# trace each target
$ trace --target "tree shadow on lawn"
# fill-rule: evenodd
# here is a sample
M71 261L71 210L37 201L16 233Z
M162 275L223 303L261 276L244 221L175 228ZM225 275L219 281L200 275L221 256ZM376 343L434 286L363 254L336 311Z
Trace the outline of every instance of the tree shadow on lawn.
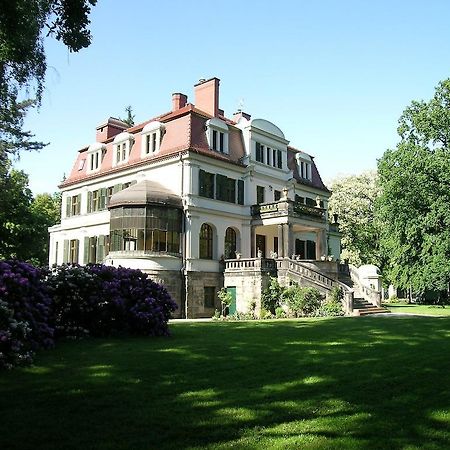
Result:
M361 449L450 448L450 365L449 358L450 318L370 317L317 320L172 324L172 337L168 339L115 339L62 343L53 351L40 353L39 366L0 376L1 409L8 412L0 427L0 448L87 448L106 449L175 448L356 448ZM7 437L7 431L22 426L19 442Z

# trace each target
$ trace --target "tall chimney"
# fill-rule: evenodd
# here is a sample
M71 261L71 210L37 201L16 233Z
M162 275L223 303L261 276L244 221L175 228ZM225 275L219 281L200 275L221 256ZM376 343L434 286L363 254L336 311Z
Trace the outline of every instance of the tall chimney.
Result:
M208 80L200 80L200 82L194 86L195 100L195 106L200 110L205 112L214 117L217 117L219 114L219 88L220 80L215 77Z
M181 93L173 93L172 96L172 111L175 111L184 107L187 103L187 96Z

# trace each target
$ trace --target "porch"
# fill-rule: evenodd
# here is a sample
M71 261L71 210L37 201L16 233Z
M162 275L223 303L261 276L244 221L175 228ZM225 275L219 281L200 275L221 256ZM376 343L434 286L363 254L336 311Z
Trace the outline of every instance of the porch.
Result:
M250 257L255 258L282 258L294 256L302 260L320 261L329 255L327 232L327 218L326 211L318 201L316 206L309 205L291 200L287 198L283 198L277 201L252 206L251 237L251 246Z

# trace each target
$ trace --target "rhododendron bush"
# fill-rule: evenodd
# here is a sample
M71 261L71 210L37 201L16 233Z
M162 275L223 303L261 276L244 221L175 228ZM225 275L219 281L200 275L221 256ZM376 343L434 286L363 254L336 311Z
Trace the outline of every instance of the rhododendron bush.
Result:
M34 351L41 348L50 348L54 343L53 338L67 337L76 338L87 336L106 336L128 334L159 336L168 334L168 319L177 306L164 287L150 280L147 275L138 270L99 265L64 265L48 271L39 270L26 263L15 261L0 261L0 367L10 367L32 361Z

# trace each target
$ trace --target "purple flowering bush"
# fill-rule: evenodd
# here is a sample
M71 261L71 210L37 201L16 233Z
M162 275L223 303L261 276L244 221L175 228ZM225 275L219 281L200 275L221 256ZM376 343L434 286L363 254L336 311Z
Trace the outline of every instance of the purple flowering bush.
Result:
M177 306L164 287L150 280L147 275L138 270L94 264L85 266L72 265L57 267L46 281L53 299L53 321L57 336L80 337L84 335L103 336L122 334L131 334L159 336L168 334L168 321L172 312L176 310Z
M35 350L42 348L49 348L54 345L53 330L49 323L51 301L46 287L43 282L46 272L36 268L29 264L14 260L0 261L0 367L9 367L30 361Z
M51 348L54 344L54 338L62 337L105 336L128 334L155 336L169 335L168 320L177 307L165 288L149 279L147 274L137 270L100 265L64 265L49 271L40 270L27 263L13 260L0 262L0 368L10 368L20 364L32 362L34 351L43 348Z

